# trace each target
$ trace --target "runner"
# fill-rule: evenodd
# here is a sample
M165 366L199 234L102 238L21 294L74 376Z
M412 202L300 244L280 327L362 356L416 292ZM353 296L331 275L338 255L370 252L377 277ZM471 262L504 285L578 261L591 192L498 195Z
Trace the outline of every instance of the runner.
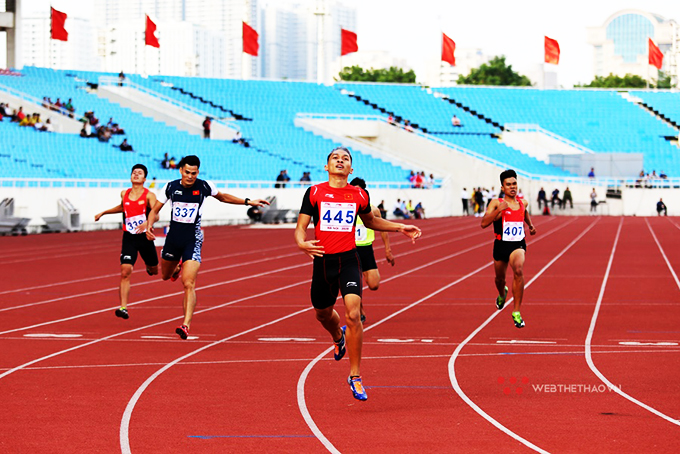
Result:
M526 249L524 223L528 224L530 234L535 236L536 230L526 209L528 202L517 194L517 176L515 170L506 170L500 174L501 187L504 198L495 199L491 201L481 222L481 227L485 228L493 224L495 237L493 253L495 274L495 282L499 295L496 300L496 305L499 311L504 307L508 292L506 284L506 273L508 265L513 269L513 283L514 310L511 315L517 328L523 328L525 324L520 314L520 308L522 301L524 289L524 278L523 271Z
M148 214L156 202L156 196L144 186L148 172L147 168L142 164L137 164L132 167L131 178L132 187L126 190L121 191L121 204L95 215L95 222L99 220L102 216L108 214L123 213L123 235L120 259L121 267L121 276L119 294L120 308L115 311L116 316L125 319L129 319L128 307L132 270L139 254L146 265L146 270L149 275L158 275L158 255L153 241L148 240L145 234Z
M158 219L158 214L167 201L171 201L171 216L170 229L166 237L164 246L161 253L161 275L163 280L176 280L181 273L184 290L184 321L175 331L182 339L187 339L196 303L195 284L201 260L201 251L203 240L203 233L201 229L201 220L204 200L211 195L223 203L261 206L270 204L264 200L241 199L229 194L219 192L212 182L198 179L200 161L197 156L191 155L181 159L178 166L182 179L172 181L166 184L149 216L147 236L150 240L154 240L153 225Z
M299 248L314 260L311 287L311 299L317 319L332 337L335 346L334 359L340 361L349 347L350 375L347 380L355 399L365 401L367 397L360 374L360 367L363 333L363 326L360 319L362 284L361 268L355 244L355 226L357 215L361 217L366 227L379 231L400 231L415 241L422 233L417 226L400 224L374 217L368 196L362 189L347 184L348 176L353 171L351 154L345 147L335 148L329 155L324 169L329 173L329 181L312 186L305 193L295 231L295 239ZM347 326L341 327L339 315L333 308L339 291L343 296ZM306 240L306 229L313 219L315 226L315 240Z
M355 241L363 273L363 277L369 289L373 291L379 289L380 275L377 265L372 244L375 238L374 231L365 227L360 216L356 221L355 237ZM388 232L380 232L385 248L385 253L387 262L394 266L395 260L392 254L390 244ZM366 184L364 180L360 178L355 178L349 183L353 186L359 187L365 191L367 195ZM371 205L372 214L377 218L382 217L379 209ZM366 318L362 299L361 308L361 323L365 323Z

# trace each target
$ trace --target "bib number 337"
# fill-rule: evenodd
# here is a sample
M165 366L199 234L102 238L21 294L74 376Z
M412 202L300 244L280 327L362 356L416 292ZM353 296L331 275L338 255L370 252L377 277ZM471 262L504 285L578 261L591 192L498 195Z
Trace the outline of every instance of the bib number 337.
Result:
M356 205L353 203L343 203L321 202L321 208L320 231L351 232L353 228L356 215Z
M196 219L198 212L198 203L173 202L172 207L172 220L182 223L193 223Z

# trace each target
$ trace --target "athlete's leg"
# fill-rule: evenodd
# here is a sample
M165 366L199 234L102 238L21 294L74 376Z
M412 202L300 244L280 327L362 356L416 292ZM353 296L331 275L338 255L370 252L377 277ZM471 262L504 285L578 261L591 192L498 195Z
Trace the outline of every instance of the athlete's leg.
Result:
M179 265L179 261L169 261L161 258L161 276L163 281L169 280L177 269Z
M505 296L506 277L506 273L508 265L508 262L494 260L495 280L495 284L497 288L499 296Z
M334 342L340 341L342 337L342 332L340 324L340 319L338 313L334 310L333 306L323 309L315 309L316 318L321 324L331 335Z
M378 290L380 282L380 274L378 269L372 269L363 272L364 281L367 285L369 289L373 291Z
M363 338L363 326L361 322L360 315L361 297L355 294L346 294L344 298L345 308L345 317L347 325L346 337L347 339L347 348L349 353L350 367L350 376L359 376Z
M126 308L129 300L130 284L130 279L133 269L133 265L125 263L121 265L121 278L119 292L119 296L121 308Z
M190 327L196 303L195 285L198 272L200 266L200 262L193 260L188 260L182 263L182 281L184 288L184 299L183 303L184 309L184 320L183 325Z
M521 248L513 251L510 255L509 263L513 271L514 276L513 285L514 311L519 312L523 297L524 287L524 279L523 268L525 260L525 251Z
M149 275L157 275L158 273L158 265L154 265L156 266L147 266L146 270Z

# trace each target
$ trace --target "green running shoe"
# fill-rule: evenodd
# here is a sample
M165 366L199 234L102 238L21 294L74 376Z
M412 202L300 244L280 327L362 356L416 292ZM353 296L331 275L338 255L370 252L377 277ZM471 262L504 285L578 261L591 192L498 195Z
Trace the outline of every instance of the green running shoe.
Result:
M502 310L505 304L508 292L508 288L506 285L504 296L500 297L502 296L499 295L496 300L496 305L498 310Z
M521 316L520 312L512 312L512 317L516 327L518 328L522 328L526 325L525 324Z

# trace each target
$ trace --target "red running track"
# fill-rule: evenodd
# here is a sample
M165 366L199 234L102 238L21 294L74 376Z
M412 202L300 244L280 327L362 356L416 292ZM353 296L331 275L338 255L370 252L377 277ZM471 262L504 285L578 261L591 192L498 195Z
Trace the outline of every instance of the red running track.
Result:
M292 229L208 228L198 286L198 307L189 341L180 341L173 332L181 316L181 284L162 281L134 271L129 320L116 319L120 232L104 232L0 238L5 260L0 266L4 284L0 290L0 394L4 407L0 419L2 452L578 452L677 452L680 415L678 297L680 293L677 218L583 218L537 218L538 236L530 238L525 270L527 285L522 313L528 326L520 331L511 323L509 309L495 311L490 231L481 231L475 218L452 218L421 221L424 236L414 245L401 236L392 235L397 266L378 262L384 279L378 292L364 292L367 315L362 371L370 400L355 402L345 382L349 362L336 363L328 351L330 341L309 308L310 261L293 245ZM609 390L603 379L621 388Z

